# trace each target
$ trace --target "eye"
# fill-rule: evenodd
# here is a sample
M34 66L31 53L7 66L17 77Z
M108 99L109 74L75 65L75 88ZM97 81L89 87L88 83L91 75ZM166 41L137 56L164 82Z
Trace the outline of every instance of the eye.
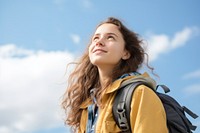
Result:
M109 40L114 40L115 39L114 36L110 35L106 38Z
M94 38L91 40L96 41L100 38L98 36L94 36L96 37L92 37Z

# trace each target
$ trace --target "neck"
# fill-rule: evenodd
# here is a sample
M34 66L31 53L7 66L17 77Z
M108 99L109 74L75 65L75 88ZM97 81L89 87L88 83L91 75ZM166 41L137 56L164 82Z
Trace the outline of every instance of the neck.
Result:
M112 69L105 68L107 69L100 68L98 67L99 76L101 87L104 88L109 80L111 79Z

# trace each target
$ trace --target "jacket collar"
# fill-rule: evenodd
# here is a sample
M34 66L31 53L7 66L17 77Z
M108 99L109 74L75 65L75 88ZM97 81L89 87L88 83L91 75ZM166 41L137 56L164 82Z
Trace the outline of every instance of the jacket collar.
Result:
M156 87L156 82L151 78L150 77L148 74L148 73L145 72L144 74L134 76L133 74L133 76L129 76L115 80L106 90L105 94L108 94L113 92L124 86L126 86L128 84L139 81L143 81L147 83L148 83L148 85L154 88ZM86 99L81 105L80 108L82 108L83 109L88 107L88 105L92 104L92 102L91 98Z
M145 72L144 74L133 76L128 76L124 78L119 79L115 81L109 86L108 87L106 91L106 94L111 93L119 89L120 88L121 88L127 85L128 84L135 82L142 81L146 82L147 84L153 88L157 87L156 86L156 84L155 80L154 80L151 78L150 77L148 74L148 73Z
M92 104L92 102L91 98L89 98L85 100L80 106L81 109L85 109L86 108L91 104Z

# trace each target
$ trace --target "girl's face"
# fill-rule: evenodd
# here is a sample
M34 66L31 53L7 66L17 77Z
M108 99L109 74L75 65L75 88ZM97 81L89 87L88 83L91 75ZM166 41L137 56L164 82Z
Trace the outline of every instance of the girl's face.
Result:
M125 42L122 35L119 30L117 26L113 24L107 23L100 25L96 30L93 36L91 43L89 47L89 57L92 64L97 66L98 67L104 66L114 68L121 59L125 60L129 58L130 56L129 52L125 49Z

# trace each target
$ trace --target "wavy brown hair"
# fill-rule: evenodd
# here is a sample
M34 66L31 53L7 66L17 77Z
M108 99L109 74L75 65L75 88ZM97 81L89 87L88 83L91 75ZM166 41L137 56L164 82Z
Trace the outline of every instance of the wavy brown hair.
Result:
M98 88L96 94L97 101L100 106L102 97L104 94L106 87L102 88L100 85L99 76L97 67L92 64L89 59L89 57L88 48L81 58L79 62L75 63L76 65L74 71L70 74L68 82L68 86L63 99L62 106L66 112L66 118L65 122L66 124L71 126L73 130L73 131L77 131L80 125L80 121L82 110L79 106L88 98L90 98L90 92L91 88ZM122 75L126 73L133 72L137 71L142 65L144 61L145 54L144 50L142 46L143 41L139 38L138 34L130 30L119 20L115 18L111 17L105 21L101 23L97 26L97 28L101 25L106 23L110 23L116 25L121 33L125 42L125 48L130 54L130 58L126 60L120 59L122 60L118 63L113 71L112 77L109 78L111 79L107 82L107 86L109 85L116 79ZM152 70L153 68L148 67ZM90 41L89 46L91 42L92 41Z

